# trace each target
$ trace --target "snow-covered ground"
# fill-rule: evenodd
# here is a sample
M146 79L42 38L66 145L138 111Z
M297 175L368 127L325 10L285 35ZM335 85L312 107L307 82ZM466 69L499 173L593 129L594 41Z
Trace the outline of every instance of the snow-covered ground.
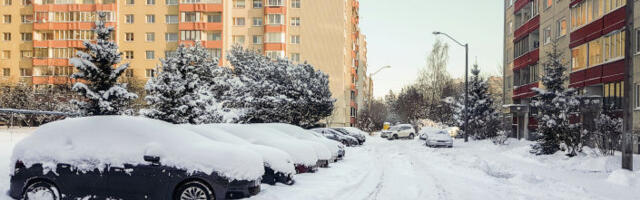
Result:
M464 143L457 139L452 149L438 149L426 148L421 140L409 140L389 141L372 136L362 147L347 148L347 157L342 161L331 164L331 168L321 169L316 173L296 175L296 184L292 186L278 185L274 186L264 185L261 193L249 199L255 200L290 199L303 199L307 200L322 199L354 200L385 199L556 199L637 199L640 195L640 156L634 157L636 169L633 173L619 170L620 156L602 157L583 155L577 158L566 158L560 154L548 156L534 156L528 153L530 142L520 141L512 141L508 146L496 146L487 141ZM13 145L34 129L9 130L0 128L0 194L0 200L10 199L3 194L8 188L8 162Z

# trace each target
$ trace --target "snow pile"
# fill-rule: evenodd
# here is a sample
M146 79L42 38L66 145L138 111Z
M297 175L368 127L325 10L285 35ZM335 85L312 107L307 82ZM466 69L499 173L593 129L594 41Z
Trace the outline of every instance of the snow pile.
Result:
M281 150L271 147L262 145L258 145L252 144L245 140L241 138L231 134L221 129L214 126L206 125L182 125L182 127L188 129L212 140L236 145L240 147L244 147L249 149L262 156L265 166L269 167L277 172L281 172L291 174L296 172L293 165L291 156L285 152Z
M312 166L316 164L318 160L318 156L313 148L306 144L301 143L301 141L290 137L276 130L270 128L241 124L210 124L206 126L214 127L222 129L251 143L273 147L287 152L292 158L295 164L301 164L307 166Z
M619 169L614 171L608 176L607 180L608 182L617 184L625 186L635 186L640 184L640 172L633 172L626 170Z
M209 174L214 172L233 180L255 180L264 174L263 161L260 156L249 150L229 144L213 141L195 133L165 122L139 117L117 116L100 116L96 117L77 118L54 122L42 126L31 135L20 142L15 146L11 160L11 164L19 160L30 166L36 163L42 163L46 170L54 171L58 163L65 163L77 167L81 171L88 171L96 168L102 170L106 165L114 166L150 164L144 161L143 156L160 156L160 162L164 165L186 170L190 172L199 171Z

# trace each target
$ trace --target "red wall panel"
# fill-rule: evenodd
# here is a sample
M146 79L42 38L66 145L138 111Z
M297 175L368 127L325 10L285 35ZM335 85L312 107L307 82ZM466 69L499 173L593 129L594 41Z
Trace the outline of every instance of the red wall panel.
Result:
M527 5L531 0L517 0L514 4L514 13L516 13L521 9Z
M514 42L519 40L540 27L540 16L538 15L521 26L514 31Z
M530 65L534 64L539 61L539 49L536 49L519 57L514 60L514 64L513 71L518 70L527 66Z

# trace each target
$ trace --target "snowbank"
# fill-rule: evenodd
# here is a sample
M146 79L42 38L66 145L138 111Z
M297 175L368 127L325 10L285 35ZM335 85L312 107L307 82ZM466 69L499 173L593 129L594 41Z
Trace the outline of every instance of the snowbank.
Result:
M268 128L242 124L210 124L209 126L220 128L251 143L273 147L287 152L292 158L295 164L301 164L307 166L312 166L316 164L318 160L318 156L313 148L307 145L302 143L298 140L284 134L276 130Z
M253 144L241 138L231 134L222 129L208 125L180 125L184 128L190 130L215 141L236 145L240 147L244 147L249 149L262 156L265 166L269 167L275 171L290 174L295 173L295 169L290 155L282 150L267 146Z
M11 160L11 164L19 160L30 166L36 163L42 163L46 170L54 170L58 163L72 164L82 171L87 171L95 169L103 169L106 165L119 166L126 164L149 164L143 160L143 155L159 156L163 165L184 169L190 172L199 171L206 173L216 172L220 175L233 180L254 180L262 176L264 172L263 161L260 156L244 148L224 143L212 141L200 135L165 122L139 117L115 116L99 116L82 118L68 119L47 124L42 126L15 146Z

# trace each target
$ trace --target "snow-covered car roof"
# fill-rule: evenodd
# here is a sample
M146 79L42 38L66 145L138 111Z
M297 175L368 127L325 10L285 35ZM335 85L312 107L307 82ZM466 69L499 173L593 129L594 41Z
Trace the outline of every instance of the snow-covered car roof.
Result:
M306 144L302 143L297 139L291 137L271 128L261 127L243 124L209 124L208 126L218 127L253 144L258 144L273 147L285 151L291 156L295 164L300 164L308 166L315 165L318 160L318 156L314 149Z
M357 128L353 127L343 127L343 128L352 133L358 134L363 136L367 136L369 134Z
M82 171L101 169L108 165L115 166L150 164L144 161L144 156L158 156L162 165L186 170L190 172L199 171L209 174L214 172L233 180L256 180L264 174L264 168L261 156L245 148L213 141L193 132L165 122L141 117L119 116L97 116L93 117L75 118L45 124L15 146L11 160L13 164L18 160L29 166L40 163L47 169L54 171L58 163L70 164Z
M325 152L321 154L329 153L329 159L333 156L337 157L339 149L337 145L332 142L324 137L319 137L310 131L297 126L288 124L280 123L267 123L263 124L254 124L254 125L267 127L275 129L296 138L314 142L319 144L324 147ZM316 150L323 151L322 148L316 147ZM326 155L322 156L319 155L319 159L327 156Z
M269 167L275 171L290 174L296 173L291 156L287 153L279 149L263 145L253 144L220 128L209 125L181 125L181 127L192 131L210 139L215 141L238 145L249 149L262 156L265 166Z

